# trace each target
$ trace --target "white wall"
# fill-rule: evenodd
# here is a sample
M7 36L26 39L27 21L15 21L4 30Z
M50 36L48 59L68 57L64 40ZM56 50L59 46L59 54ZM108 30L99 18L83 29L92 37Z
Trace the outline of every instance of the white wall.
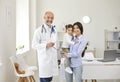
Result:
M82 17L86 15L90 16L92 20L93 21L89 24L83 24L84 28L84 33L90 43L90 44L89 48L92 49L95 47L97 51L97 57L101 57L103 56L104 44L104 29L108 29L113 30L114 27L120 27L120 0L38 0L37 4L37 26L39 26L43 21L43 15L45 11L49 10L54 12L55 16L55 20L54 22L59 31L61 31L64 25L69 23L73 23L72 24L77 21L79 21L83 23L82 21Z
M9 58L11 55L15 55L16 48L15 45L15 7L16 3L15 5L15 0L0 0L0 56L3 64L4 65L0 66L0 82L14 82L15 80L15 79L11 65Z

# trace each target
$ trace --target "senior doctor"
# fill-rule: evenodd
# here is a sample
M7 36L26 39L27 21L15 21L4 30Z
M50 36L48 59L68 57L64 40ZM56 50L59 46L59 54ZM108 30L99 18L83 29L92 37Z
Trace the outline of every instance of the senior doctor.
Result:
M34 34L32 44L32 48L36 49L37 51L38 58L39 72L40 82L50 82L52 81L52 77L56 75L58 75L58 71L57 56L57 33L55 29L55 26L52 25L54 18L54 14L52 12L48 11L47 11L44 16L45 23L43 24L37 29L36 30Z

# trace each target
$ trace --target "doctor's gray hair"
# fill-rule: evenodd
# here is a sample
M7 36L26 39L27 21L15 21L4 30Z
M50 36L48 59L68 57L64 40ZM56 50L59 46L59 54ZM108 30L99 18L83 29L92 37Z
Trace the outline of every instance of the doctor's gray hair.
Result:
M44 15L44 16L48 14L52 14L54 16L53 12L49 11L46 11Z

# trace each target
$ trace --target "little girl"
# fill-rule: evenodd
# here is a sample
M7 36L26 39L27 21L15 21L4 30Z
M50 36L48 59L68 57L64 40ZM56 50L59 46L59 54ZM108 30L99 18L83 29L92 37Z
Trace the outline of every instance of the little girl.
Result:
M69 24L65 26L66 28L66 32L63 38L62 51L68 53L69 53L69 45L72 44L77 44L79 42L74 42L72 41L73 33L73 26L70 24ZM65 66L66 64L65 68L66 66L65 70L66 72L71 73L72 73L72 71L70 67L70 59L68 58L66 58Z

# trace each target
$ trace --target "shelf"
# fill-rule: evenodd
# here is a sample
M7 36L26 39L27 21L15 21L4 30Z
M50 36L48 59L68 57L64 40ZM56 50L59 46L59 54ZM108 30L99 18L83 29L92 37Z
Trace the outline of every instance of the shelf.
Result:
M109 33L120 32L120 31L106 31Z
M105 49L108 50L114 49L115 50L119 50L120 42L120 31L115 31L105 30Z
M109 50L116 50L112 48L113 49L106 49ZM115 49L118 51L120 51L120 49Z
M120 42L120 40L109 40L106 42Z

